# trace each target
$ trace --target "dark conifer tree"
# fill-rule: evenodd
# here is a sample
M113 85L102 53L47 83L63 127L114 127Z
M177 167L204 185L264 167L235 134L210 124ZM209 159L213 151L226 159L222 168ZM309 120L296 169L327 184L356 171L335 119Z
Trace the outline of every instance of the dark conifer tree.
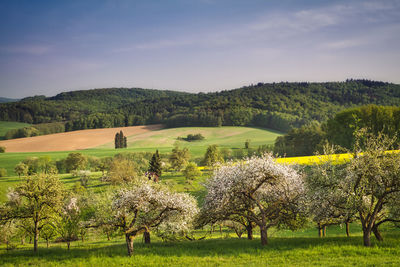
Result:
M115 136L115 149L116 149L120 148L119 143L120 138L120 134L117 132Z
M148 172L156 174L159 178L160 177L162 173L161 166L161 159L158 150L156 150L156 151L153 155L150 161L149 166Z

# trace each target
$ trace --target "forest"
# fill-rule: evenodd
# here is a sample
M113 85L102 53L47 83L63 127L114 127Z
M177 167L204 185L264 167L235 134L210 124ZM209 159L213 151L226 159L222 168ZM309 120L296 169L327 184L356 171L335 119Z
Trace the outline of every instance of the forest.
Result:
M316 122L325 122L342 109L371 104L391 106L400 104L400 85L376 81L350 79L343 82L305 83L260 83L243 87L238 89L208 93L188 93L172 91L131 88L121 88L99 89L65 92L52 97L38 96L25 98L17 102L5 103L0 103L0 120L24 122L34 124L31 128L22 133L10 133L7 138L11 138L85 129L104 128L162 123L169 127L198 126L253 126L273 129L286 132L293 128Z

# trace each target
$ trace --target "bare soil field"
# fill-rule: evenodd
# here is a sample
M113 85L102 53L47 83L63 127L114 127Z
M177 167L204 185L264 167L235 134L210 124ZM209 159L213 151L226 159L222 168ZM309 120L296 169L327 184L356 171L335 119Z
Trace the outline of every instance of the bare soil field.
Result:
M122 130L125 136L140 134L161 129L163 125L148 125L144 126L136 126L112 128L94 129L83 130L47 135L25 138L14 139L10 140L0 141L0 146L6 147L6 152L37 152L60 151L64 151L79 150L97 147L107 143L113 142L116 133Z

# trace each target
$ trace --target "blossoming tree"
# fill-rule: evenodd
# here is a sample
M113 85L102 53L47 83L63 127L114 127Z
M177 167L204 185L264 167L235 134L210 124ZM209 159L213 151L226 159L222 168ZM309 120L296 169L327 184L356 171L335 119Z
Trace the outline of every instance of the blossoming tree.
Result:
M381 133L375 134L368 133L364 128L356 132L356 141L354 158L347 167L347 174L344 178L344 192L349 196L349 204L356 209L363 229L363 240L365 246L371 246L370 236L372 231L378 240L382 240L378 228L381 224L389 221L396 222L400 221L397 213L393 211L393 205L400 193L400 154L385 152L394 146L396 139L388 137Z
M120 189L113 197L110 211L110 215L103 223L116 226L122 230L125 235L126 243L129 257L133 254L133 240L139 234L155 228L178 232L188 230L191 226L192 221L198 212L197 204L195 199L187 194L183 193L175 193L168 190L160 185L147 182L128 188Z
M286 225L294 227L303 213L303 205L301 204L304 194L304 188L302 176L290 166L277 164L274 159L270 154L266 154L262 157L253 157L244 161L233 164L232 163L221 166L215 170L212 177L206 186L208 191L204 204L203 211L209 212L210 216L217 216L218 220L222 218L228 219L233 216L242 216L254 223L260 228L261 238L261 244L265 246L268 242L267 235L267 231L270 227L278 225Z

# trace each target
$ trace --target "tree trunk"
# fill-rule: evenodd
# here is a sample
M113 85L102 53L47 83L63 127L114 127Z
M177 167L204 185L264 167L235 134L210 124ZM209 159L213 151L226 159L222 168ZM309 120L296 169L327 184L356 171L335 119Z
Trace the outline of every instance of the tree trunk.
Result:
M24 245L25 243L25 236L21 237L21 245Z
M253 240L253 227L251 223L249 222L250 223L246 226L247 234L247 239L252 240Z
M265 225L264 226L260 226L261 242L261 243L263 246L268 244L268 240L267 229Z
M34 223L34 251L36 252L38 248L39 231L39 229L38 223L36 220Z
M150 244L151 242L150 233L147 229L143 234L145 244Z
M326 237L326 226L324 226L323 229L323 236Z
M128 256L132 256L133 254L133 236L131 236L127 234L125 234L127 247L128 252Z
M67 241L67 249L70 250L70 241Z
M49 248L49 240L48 239L46 240L47 248Z
M364 246L370 247L371 245L370 237L371 231L367 229L363 229L363 236Z
M378 226L375 226L375 224L372 228L372 230L375 236L378 241L383 241L383 238L379 231Z
M321 239L322 235L322 227L320 223L318 223L318 235Z
M349 228L349 222L346 222L346 233L347 237L350 237Z

